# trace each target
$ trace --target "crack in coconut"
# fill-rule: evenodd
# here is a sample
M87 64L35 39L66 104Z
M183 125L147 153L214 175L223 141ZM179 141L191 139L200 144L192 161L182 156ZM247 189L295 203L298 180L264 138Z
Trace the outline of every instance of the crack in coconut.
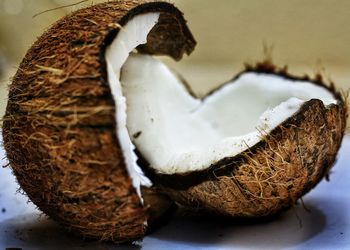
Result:
M306 81L292 80L279 76L270 74L249 72L241 74L238 78L230 82L203 100L197 99L189 94L187 90L178 78L160 61L148 55L130 54L137 46L147 42L147 35L157 22L159 17L159 13L138 15L126 24L106 52L108 78L116 105L117 134L123 151L127 168L134 185L140 197L140 186L152 186L151 182L143 173L137 162L137 157L134 152L135 146L156 172L162 174L178 174L204 170L219 161L227 157L233 157L258 143L267 134L297 112L304 103L312 99L320 99L325 106L338 103L336 99L330 91L322 87Z

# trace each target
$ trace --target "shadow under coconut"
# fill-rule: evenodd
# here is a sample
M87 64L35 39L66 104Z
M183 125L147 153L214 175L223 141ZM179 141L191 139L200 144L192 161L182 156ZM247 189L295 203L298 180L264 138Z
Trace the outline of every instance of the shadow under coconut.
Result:
M229 220L225 221L211 217L183 216L177 215L171 222L168 227L164 228L149 237L162 241L167 241L181 243L195 247L221 247L230 246L238 249L245 248L255 248L266 249L283 248L296 246L314 237L323 231L326 225L326 215L312 203L307 203L308 211L300 204L276 217L265 222L261 220L256 223L245 223ZM148 239L145 239L146 246Z
M302 242L302 247L306 249L349 249L350 243L349 233L350 231L350 207L348 201L344 200L344 196L340 197L336 195L330 195L326 192L324 192L323 195L315 194L306 198L306 205L310 208L312 214L315 207L318 210L323 212L326 216L325 225L322 231L310 238L306 241ZM310 226L314 225L316 227L318 224L317 217L313 216L307 219Z
M138 245L117 245L110 243L103 243L96 241L84 240L67 232L55 222L39 214L27 214L0 222L0 246L7 248L20 248L28 250L43 250L82 249L90 250L125 249L139 249L142 247Z

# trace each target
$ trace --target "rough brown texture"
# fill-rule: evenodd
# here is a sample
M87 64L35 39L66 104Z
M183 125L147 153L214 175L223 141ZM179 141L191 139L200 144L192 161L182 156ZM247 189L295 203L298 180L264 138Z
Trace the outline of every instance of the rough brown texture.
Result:
M37 40L22 61L10 87L9 99L3 123L3 133L4 145L10 165L22 188L33 202L45 213L66 227L86 237L122 242L140 239L145 233L144 224L148 217L147 206L143 207L127 173L123 157L116 134L115 113L115 106L107 80L104 53L106 46L111 43L121 27L135 15L157 11L161 12L160 21L152 30L149 36L148 44L140 47L140 51L151 54L168 54L178 60L185 53L190 53L193 49L195 42L185 23L181 13L171 4L159 2L145 3L141 1L120 1L101 4L77 11L57 22Z
M297 78L288 74L286 68L279 69L270 62L266 61L253 66L248 66L245 72L249 71L279 75L285 78L307 80L330 90L339 101L339 105L332 105L325 107L321 101L316 99L306 102L297 113L268 134L261 130L264 139L256 145L237 156L223 159L206 170L178 175L163 175L156 173L148 167L146 161L141 158L140 163L147 171L148 175L159 188L180 204L191 209L239 218L270 217L291 206L303 195L309 191L324 177L328 177L329 171L335 161L336 155L340 146L346 126L347 106L343 97L335 89L333 84L329 87L323 84L322 79L319 74L313 79L307 77Z

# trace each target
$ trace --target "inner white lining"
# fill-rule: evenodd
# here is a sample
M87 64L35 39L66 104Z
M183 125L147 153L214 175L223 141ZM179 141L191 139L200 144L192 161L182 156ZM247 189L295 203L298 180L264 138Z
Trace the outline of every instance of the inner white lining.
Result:
M120 80L120 71L123 65L126 61L130 52L134 50L138 45L146 43L148 34L158 21L160 13L152 13L148 14L144 14L136 16L125 25L119 32L117 36L112 43L106 50L105 56L107 65L108 81L115 101L116 111L117 136L123 153L126 166L133 185L142 201L140 186L144 186L148 187L152 185L151 181L143 174L143 172L136 162L137 161L137 157L134 151L136 147L132 144L126 125L126 101L123 95Z
M234 156L259 142L263 133L269 132L297 112L302 104L311 99L320 99L327 105L336 102L332 94L326 89L307 82L289 80L272 74L243 73L238 79L227 84L203 101L192 97L174 74L161 62L148 55L131 54L122 69L122 79L123 93L126 97L127 103L127 126L133 142L144 157L157 172L166 174L183 173L205 169L224 158Z

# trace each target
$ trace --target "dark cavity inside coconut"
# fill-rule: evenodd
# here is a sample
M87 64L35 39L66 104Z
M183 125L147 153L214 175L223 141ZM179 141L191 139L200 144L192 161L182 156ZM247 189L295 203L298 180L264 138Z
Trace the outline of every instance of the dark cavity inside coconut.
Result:
M11 86L3 130L5 148L12 168L22 188L40 209L65 226L85 236L118 242L130 241L142 238L151 219L157 219L171 207L165 197L156 194L161 191L183 206L233 217L253 217L270 216L289 206L318 183L321 178L327 174L335 159L345 129L346 105L334 88L326 87L321 81L295 78L267 63L251 68L203 99L195 98L174 74L161 62L150 55L168 55L177 60L194 49L195 42L180 12L170 4L157 2L142 4L136 1L106 3L76 12L58 22L37 41L23 60Z

